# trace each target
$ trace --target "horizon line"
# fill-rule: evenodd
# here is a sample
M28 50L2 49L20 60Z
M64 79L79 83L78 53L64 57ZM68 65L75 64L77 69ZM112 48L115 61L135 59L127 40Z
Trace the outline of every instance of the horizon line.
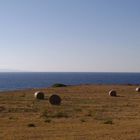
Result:
M134 72L124 71L97 71L99 72L95 71L0 71L0 73L140 73L140 72L136 72L132 71Z

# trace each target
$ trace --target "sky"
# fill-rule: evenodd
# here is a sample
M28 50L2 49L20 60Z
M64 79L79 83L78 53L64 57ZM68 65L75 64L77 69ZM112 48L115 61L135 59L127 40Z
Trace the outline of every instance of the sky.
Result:
M140 72L140 0L0 0L0 70L8 70L40 72Z

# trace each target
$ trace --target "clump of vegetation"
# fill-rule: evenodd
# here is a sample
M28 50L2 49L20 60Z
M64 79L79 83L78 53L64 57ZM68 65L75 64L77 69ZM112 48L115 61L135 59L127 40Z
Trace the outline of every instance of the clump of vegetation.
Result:
M87 114L84 116L92 117L92 111L89 110Z
M49 118L68 118L69 117L67 113L68 112L60 111L47 111L45 110L42 114L41 116L48 119Z
M49 116L49 112L46 110L42 112L41 117L48 118Z
M9 120L15 119L13 117L9 117Z
M30 123L26 126L31 127L36 127L35 124L31 123Z
M67 85L59 83L55 83L57 84L52 85L52 87L66 87Z
M12 117L12 116L7 119L12 120L18 120L18 118L16 117Z
M51 119L47 119L43 122L50 123L51 121Z
M82 119L79 120L82 122L86 122L86 120L82 118Z
M94 117L95 120L104 120L105 118L103 117L105 117L103 113L101 112L95 112Z
M21 96L20 94L20 97L25 97L26 96L24 92Z
M7 109L3 106L0 106L0 112L2 112L6 110Z
M80 108L75 108L74 110L77 112L82 112L82 109Z
M104 124L113 124L113 121L110 119L106 120L105 119Z
M69 117L67 113L65 112L58 112L54 115L58 118L68 118Z

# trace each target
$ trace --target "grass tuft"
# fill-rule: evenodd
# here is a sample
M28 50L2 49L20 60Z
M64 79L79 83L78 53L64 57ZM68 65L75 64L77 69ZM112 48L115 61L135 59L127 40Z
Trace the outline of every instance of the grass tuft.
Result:
M86 122L86 120L84 119L80 119L81 122Z
M113 121L111 120L108 120L104 121L104 124L113 124Z
M52 122L51 121L50 119L47 119L43 122L48 123Z
M31 123L30 123L26 126L31 127L36 127L35 124Z

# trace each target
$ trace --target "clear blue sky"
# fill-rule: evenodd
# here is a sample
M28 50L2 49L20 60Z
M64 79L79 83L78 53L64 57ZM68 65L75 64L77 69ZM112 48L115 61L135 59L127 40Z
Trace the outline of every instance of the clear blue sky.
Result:
M0 69L10 69L28 71L66 71L75 72L79 71L84 72L140 72L140 0L0 0Z

